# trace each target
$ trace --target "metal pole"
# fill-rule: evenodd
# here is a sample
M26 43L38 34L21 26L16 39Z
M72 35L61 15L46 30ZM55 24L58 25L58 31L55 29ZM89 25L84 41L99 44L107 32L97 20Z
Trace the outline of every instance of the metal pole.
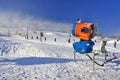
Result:
M27 27L27 35L26 36L28 40L28 25Z
M76 63L76 53L77 52L73 51L74 55L74 60Z
M42 42L42 38L41 33L40 31L40 42Z
M93 52L93 70L94 72L95 64L95 54Z
M8 25L8 37L10 37L10 30Z
M105 51L105 61L107 61L107 53Z

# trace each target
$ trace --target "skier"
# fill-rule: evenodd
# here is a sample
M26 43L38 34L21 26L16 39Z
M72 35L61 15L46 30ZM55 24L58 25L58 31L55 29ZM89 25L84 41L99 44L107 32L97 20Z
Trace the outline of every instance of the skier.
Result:
M115 40L114 45L114 47L115 49L117 44Z
M56 42L56 38L54 38L54 42Z
M44 39L46 42L46 37Z
M33 39L33 36L31 36L31 39Z
M68 40L68 43L70 43L70 37Z
M119 37L117 40L117 43L120 39Z
M38 36L35 38L38 39Z

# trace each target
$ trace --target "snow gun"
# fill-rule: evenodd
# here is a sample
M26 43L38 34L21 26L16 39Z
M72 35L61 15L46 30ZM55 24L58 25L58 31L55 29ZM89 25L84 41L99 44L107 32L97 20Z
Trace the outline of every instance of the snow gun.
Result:
M74 23L72 30L72 35L77 37L81 40L78 42L74 42L73 45L74 51L82 54L90 53L92 50L94 43L94 42L90 40L94 37L94 24L90 23L81 23L78 19L78 22L76 23Z
M97 53L93 52L93 49L94 43L91 39L95 37L95 32L96 34L95 29L95 27L93 23L82 23L78 18L78 21L77 22L73 24L72 31L71 30L72 35L79 38L81 40L79 42L75 42L73 43L74 53L74 59L76 62L76 53L85 54L90 58L90 60L94 61L93 62L93 66L94 64L95 63L100 66L105 66L103 65L110 61L116 58L117 57L113 56L115 57L109 60L106 60L106 56L107 56L105 52L105 62L102 63L104 64L99 64L99 63L95 61L95 55L99 53ZM93 57L92 57L89 55L87 54L89 53L93 53Z

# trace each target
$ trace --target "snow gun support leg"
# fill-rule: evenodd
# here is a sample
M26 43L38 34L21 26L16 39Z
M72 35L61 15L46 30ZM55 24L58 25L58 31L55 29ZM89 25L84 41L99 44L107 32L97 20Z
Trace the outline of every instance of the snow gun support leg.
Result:
M113 58L107 60L106 56L107 58L107 54L105 54L105 60L102 64L98 63L95 59L95 56L98 55L93 52L93 59L91 56L87 54L85 55L88 56L91 61L93 61L93 71L94 69L95 64L99 65L97 66L103 66L107 63L117 58L113 53Z
M76 63L76 53L77 52L73 51L74 56L74 60Z
M94 64L95 60L95 54L93 54L93 70L94 72L95 64L95 62Z

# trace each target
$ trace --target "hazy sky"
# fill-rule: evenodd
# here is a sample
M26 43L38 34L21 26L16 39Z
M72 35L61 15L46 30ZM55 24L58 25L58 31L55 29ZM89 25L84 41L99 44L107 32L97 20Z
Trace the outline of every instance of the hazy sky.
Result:
M19 13L23 15L27 15L34 16L36 18L41 18L45 20L51 20L56 22L60 22L73 24L78 18L81 18L83 22L91 22L95 24L98 23L98 28L99 32L100 32L104 34L120 34L120 0L0 0L0 10L3 11L9 11L15 13Z

